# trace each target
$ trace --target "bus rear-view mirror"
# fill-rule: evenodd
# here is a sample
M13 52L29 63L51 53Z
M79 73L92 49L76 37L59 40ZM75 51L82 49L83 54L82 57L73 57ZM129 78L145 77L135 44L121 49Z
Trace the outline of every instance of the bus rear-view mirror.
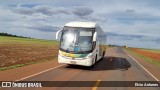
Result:
M61 30L59 30L58 32L57 30L56 36L56 40L60 39L59 38L59 34L63 31Z
M96 41L97 37L97 32L95 32L93 36L93 41Z

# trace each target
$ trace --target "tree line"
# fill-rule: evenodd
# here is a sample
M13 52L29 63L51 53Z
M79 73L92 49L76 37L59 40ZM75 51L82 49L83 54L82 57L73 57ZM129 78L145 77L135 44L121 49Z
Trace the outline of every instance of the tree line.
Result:
M0 32L0 36L6 36L13 37L26 38L31 38L29 37L19 36L6 33L2 32Z

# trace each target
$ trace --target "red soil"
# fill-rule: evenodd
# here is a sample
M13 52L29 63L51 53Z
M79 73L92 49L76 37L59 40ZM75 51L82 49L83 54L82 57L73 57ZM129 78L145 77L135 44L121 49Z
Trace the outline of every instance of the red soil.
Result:
M151 58L157 61L160 61L160 53L151 52L149 51L145 51L135 48L130 48L131 50L135 52L143 55Z

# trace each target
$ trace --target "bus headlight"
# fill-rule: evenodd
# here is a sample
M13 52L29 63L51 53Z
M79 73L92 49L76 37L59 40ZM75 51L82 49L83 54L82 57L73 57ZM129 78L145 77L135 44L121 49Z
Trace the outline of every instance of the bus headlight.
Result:
M84 58L92 58L93 56L93 54L91 53L89 54Z
M65 55L61 54L63 53L59 51L59 56L63 57Z

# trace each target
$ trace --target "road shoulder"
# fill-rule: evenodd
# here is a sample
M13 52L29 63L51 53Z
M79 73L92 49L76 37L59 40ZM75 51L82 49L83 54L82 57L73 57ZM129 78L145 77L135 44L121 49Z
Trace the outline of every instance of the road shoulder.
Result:
M52 60L54 61L49 61L36 64L29 65L22 67L20 67L16 68L3 71L0 71L0 77L1 75L0 80L3 81L15 81L28 76L32 75L36 73L38 73L51 68L61 65L59 64L58 64L57 60Z
M150 72L159 80L160 80L160 76L159 78L160 75L160 71L159 73L160 67L157 66L151 63L146 61L147 60L143 60L143 59L138 57L126 50L123 50L130 55L136 60L138 61L136 62L138 62Z

